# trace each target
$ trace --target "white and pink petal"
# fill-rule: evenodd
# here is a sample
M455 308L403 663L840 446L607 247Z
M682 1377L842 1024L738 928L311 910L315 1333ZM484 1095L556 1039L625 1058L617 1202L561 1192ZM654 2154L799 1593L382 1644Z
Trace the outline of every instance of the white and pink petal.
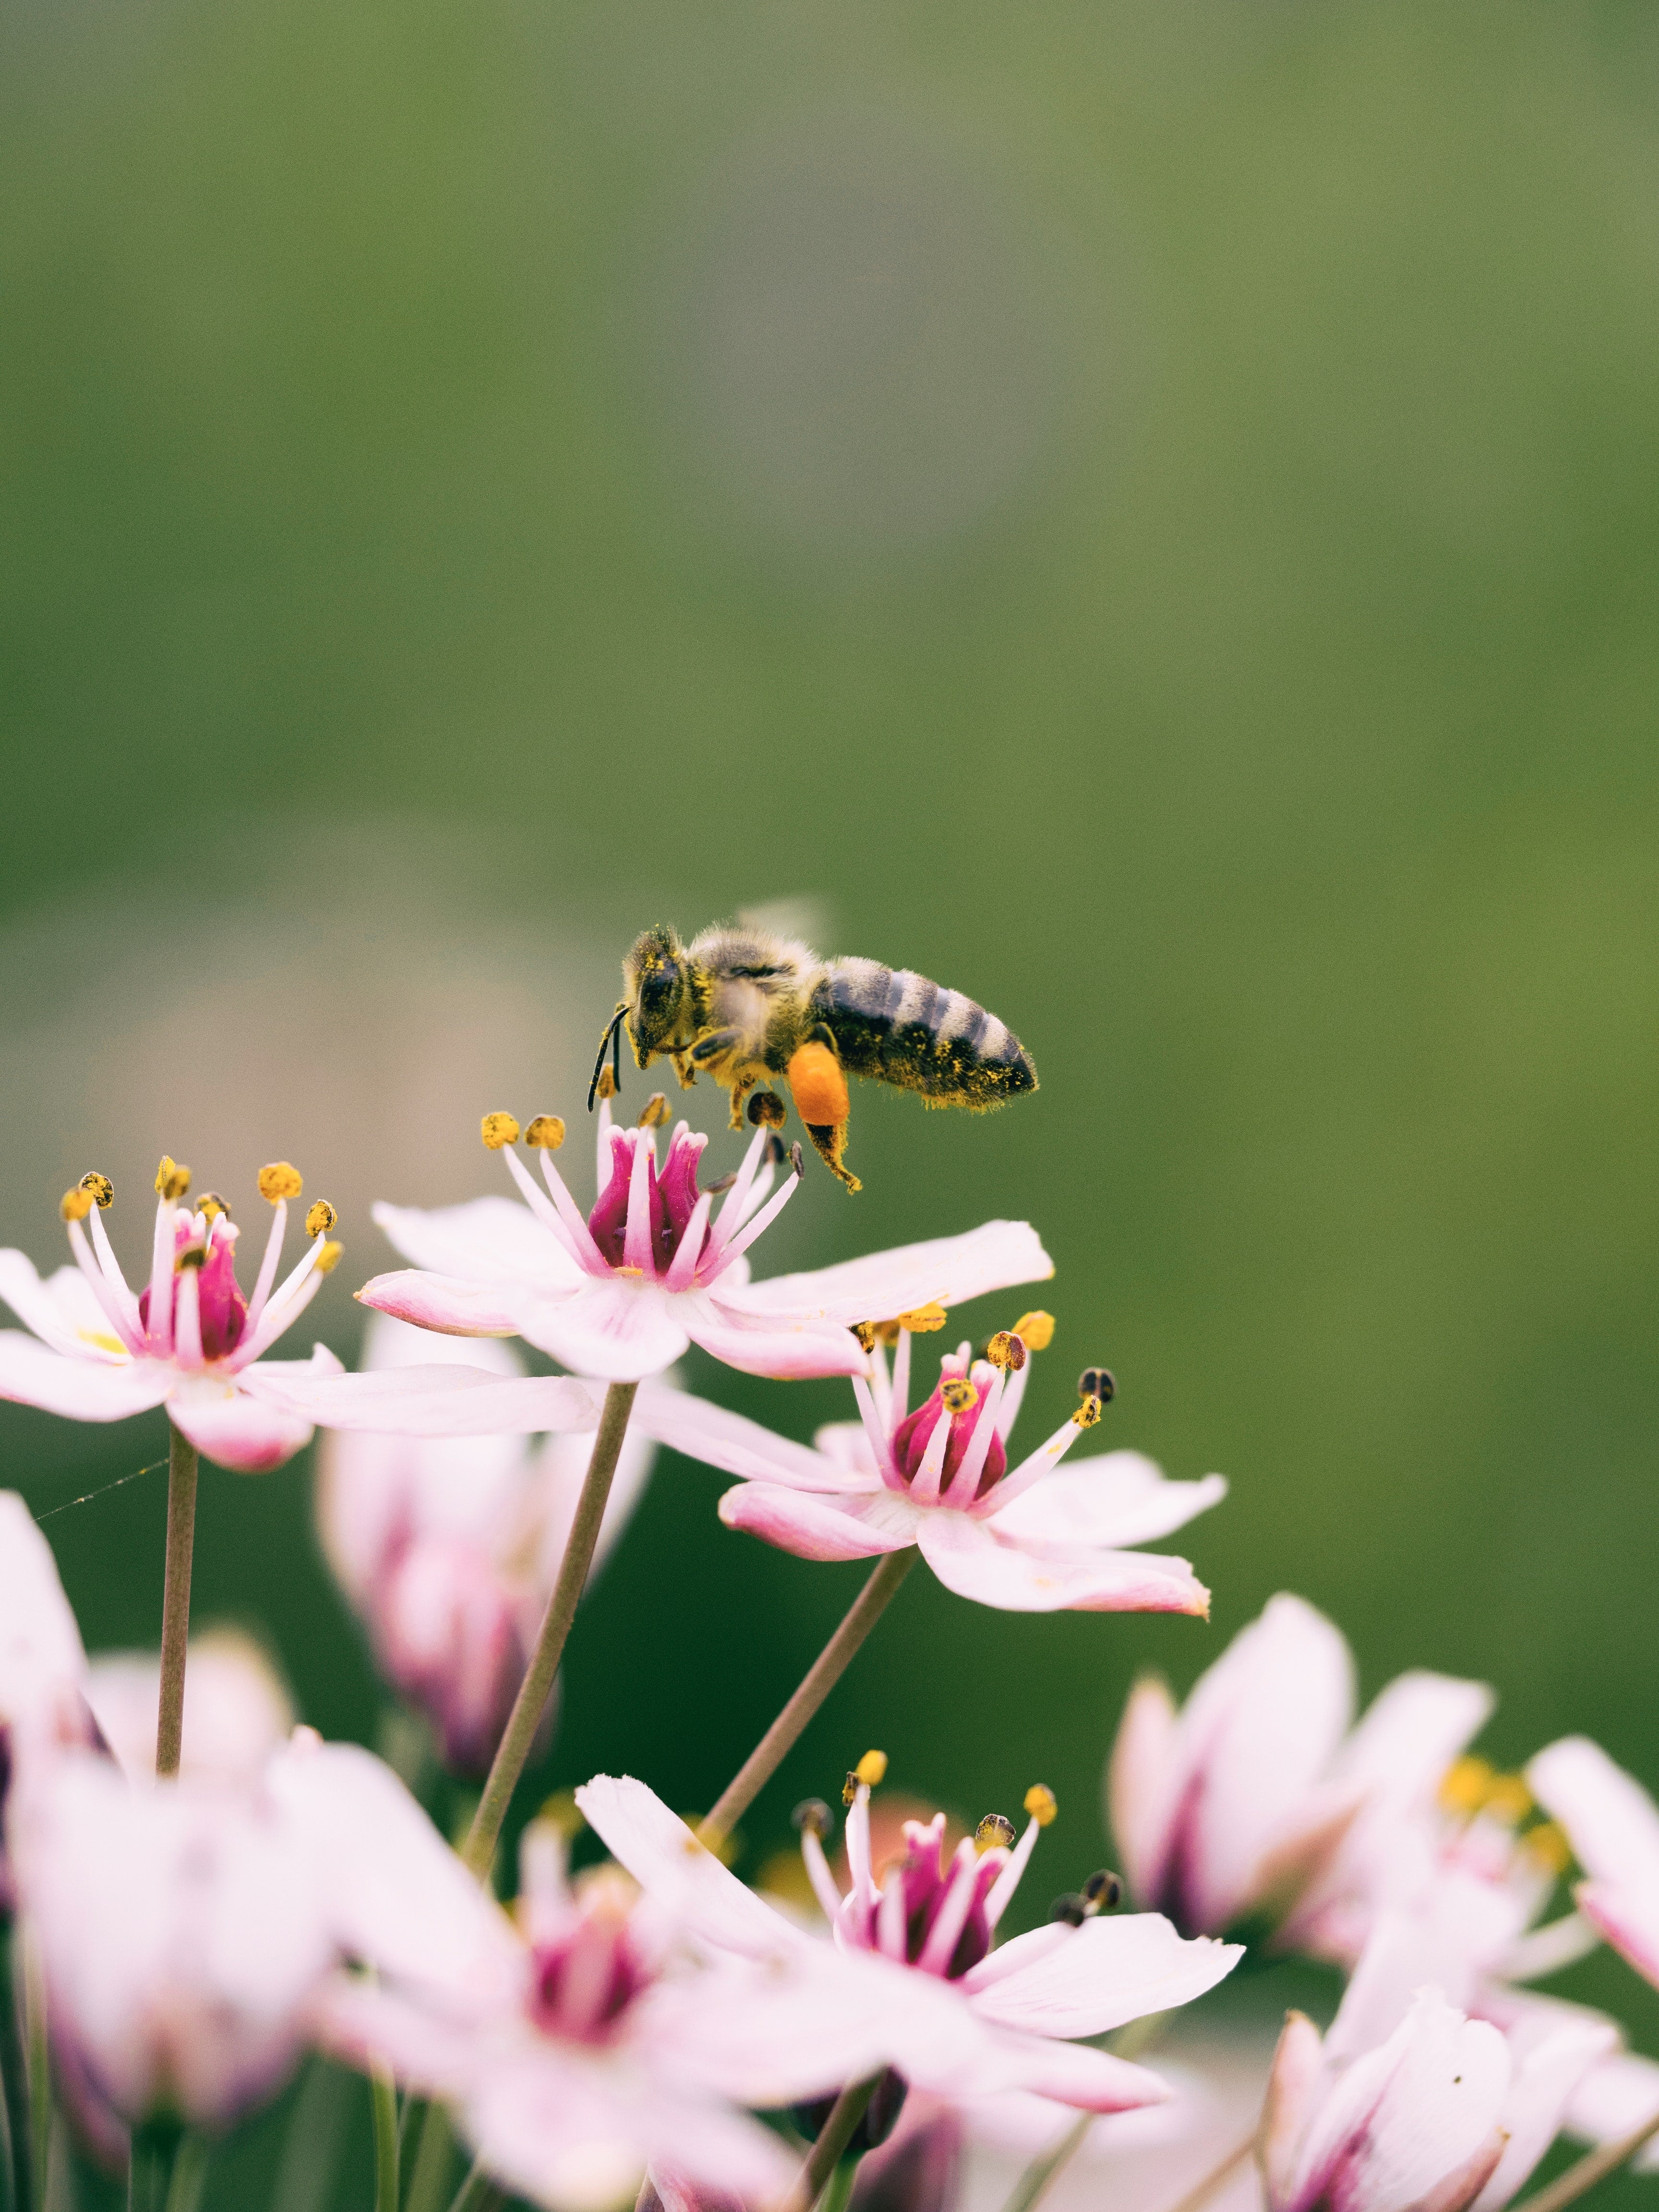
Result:
M1088 1553L1085 1547L1050 1547L1036 1552L1000 1540L992 1524L945 1509L924 1515L917 1538L924 1557L939 1581L959 1595L1001 1609L1036 1613L1060 1610L1169 1612L1207 1616L1210 1593L1194 1577L1188 1562L1166 1556L1122 1552Z
M726 1492L720 1500L719 1515L725 1524L803 1558L828 1562L870 1558L908 1548L927 1528L928 1516L897 1496L884 1491L844 1499L785 1487L774 1483L747 1481Z

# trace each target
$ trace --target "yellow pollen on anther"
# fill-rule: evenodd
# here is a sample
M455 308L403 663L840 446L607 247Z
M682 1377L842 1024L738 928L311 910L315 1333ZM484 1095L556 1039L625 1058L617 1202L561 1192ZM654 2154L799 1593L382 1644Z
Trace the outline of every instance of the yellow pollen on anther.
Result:
M1023 1808L1042 1828L1050 1825L1057 1816L1057 1802L1052 1790L1042 1784L1034 1784L1026 1791L1023 1802Z
M876 1341L889 1348L896 1346L901 1332L901 1323L896 1319L887 1319L874 1324L874 1330Z
M653 1129L663 1126L671 1119L672 1110L666 1095L660 1091L651 1095L638 1118L638 1127L643 1129Z
M482 1141L487 1149L500 1150L517 1143L520 1134L520 1126L515 1117L508 1111L495 1111L483 1115L481 1124Z
M210 1221L221 1216L230 1218L230 1209L222 1197L218 1193L210 1192L202 1194L198 1202L197 1211L202 1213L207 1220Z
M943 1305L935 1301L923 1306L899 1315L896 1321L900 1328L913 1334L938 1332L945 1327L948 1316Z
M1026 1363L1027 1353L1025 1345L1017 1332L1002 1331L994 1334L987 1346L986 1358L992 1365L1006 1371L1018 1372Z
M1010 1848L1015 1840L1015 1832L1012 1823L1003 1814L993 1814L986 1816L980 1821L975 1832L974 1840L976 1850L981 1855L994 1848Z
M113 1186L109 1177L99 1171L89 1171L80 1179L79 1188L90 1194L100 1210L107 1209L113 1202Z
M623 1277L640 1279L643 1277L644 1271L641 1267L626 1265L617 1265L611 1271L614 1274Z
M303 1190L303 1179L299 1171L288 1161L278 1161L262 1167L256 1180L260 1196L273 1206L282 1200L296 1199Z
M1072 1416L1072 1422L1080 1429L1086 1429L1097 1424L1102 1418L1103 1406L1099 1396L1084 1397Z
M1530 1790L1522 1777L1516 1773L1502 1773L1494 1778L1482 1809L1485 1814L1507 1825L1516 1826L1533 1810L1534 1802Z
M877 1340L877 1332L875 1325L868 1322L860 1322L850 1325L850 1330L864 1352L867 1354L872 1350Z
M1495 1771L1488 1761L1473 1754L1466 1754L1455 1760L1442 1777L1437 1793L1442 1808L1450 1813L1471 1818L1484 1804L1495 1778Z
M607 1067L600 1071L595 1086L595 1096L601 1100L608 1100L616 1096L617 1088L616 1078L611 1069Z
M1520 1838L1522 1849L1531 1855L1547 1872L1559 1876L1565 1873L1571 1863L1572 1852L1565 1832L1556 1822L1546 1820L1526 1831Z
M326 1200L318 1199L308 1209L305 1220L305 1231L307 1235L314 1238L332 1230L338 1219L337 1210Z
M1013 1333L1022 1340L1028 1351L1038 1352L1047 1350L1052 1342L1056 1324L1054 1316L1040 1309L1023 1315L1014 1326Z
M860 1783L872 1789L879 1785L884 1778L889 1764L887 1755L880 1750L872 1749L866 1752L860 1760L854 1771Z
M328 1241L323 1244L318 1253L314 1264L317 1273L325 1275L331 1272L343 1255L344 1245L337 1241Z
M81 1186L65 1192L60 1202L60 1216L66 1223L84 1220L91 1211L94 1201L92 1193Z
M175 1202L187 1194L191 1180L191 1171L188 1167L174 1161L170 1156L163 1155L158 1167L155 1182L155 1190L159 1196L170 1202Z
M941 1402L945 1410L953 1416L970 1411L979 1401L979 1393L974 1383L963 1377L947 1379L941 1386Z
M532 1119L524 1132L524 1140L528 1147L553 1151L561 1148L565 1141L566 1126L562 1119L556 1115L538 1115Z

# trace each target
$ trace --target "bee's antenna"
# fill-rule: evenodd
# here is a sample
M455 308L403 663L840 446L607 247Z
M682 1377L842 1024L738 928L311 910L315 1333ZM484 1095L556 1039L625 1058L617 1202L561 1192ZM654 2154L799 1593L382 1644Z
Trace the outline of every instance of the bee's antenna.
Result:
M608 1049L613 1053L613 1090L620 1087L620 1030L628 1008L625 1000L618 1004L603 1036L595 1064L587 1099L587 1110L592 1111Z

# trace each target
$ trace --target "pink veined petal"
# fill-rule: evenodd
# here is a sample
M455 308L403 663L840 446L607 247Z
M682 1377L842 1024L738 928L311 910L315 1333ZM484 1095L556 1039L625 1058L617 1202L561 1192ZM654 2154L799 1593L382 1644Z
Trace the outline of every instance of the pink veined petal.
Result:
M1446 1767L1484 1724L1496 1702L1492 1691L1485 1684L1413 1668L1387 1685L1369 1706L1334 1763L1333 1779L1363 1783L1374 1796L1396 1806L1433 1796Z
M993 1291L1050 1277L1054 1270L1034 1230L1026 1223L994 1221L958 1236L927 1241L866 1256L817 1271L770 1279L750 1288L751 1311L799 1310L849 1327L860 1321L888 1319L936 1302L948 1306Z
M763 1481L743 1483L722 1495L718 1510L723 1522L800 1557L823 1561L868 1558L905 1549L916 1541L920 1515L903 1500L885 1492L851 1504Z
M1576 1902L1587 1920L1645 1978L1659 1988L1659 1894L1653 1887L1595 1881L1580 1885L1575 1893Z
M1320 2033L1305 2015L1293 2009L1288 2014L1275 2048L1262 2110L1258 2153L1269 2205L1277 2212L1290 2203L1294 2188L1298 2153L1318 2103L1323 2073L1323 2052Z
M653 1282L612 1275L604 1280L583 1277L578 1287L559 1297L527 1300L520 1311L520 1330L526 1339L574 1371L605 1382L641 1380L660 1373L684 1353L689 1340L684 1300L672 1300Z
M653 1898L658 1899L706 1942L746 1958L788 1960L808 1939L721 1864L693 1835L689 1827L646 1785L632 1778L599 1775L574 1792L577 1805L611 1854Z
M1042 2036L1005 2034L996 2039L994 2057L981 2074L986 2089L1024 2090L1081 2111L1107 2113L1131 2111L1168 2102L1172 2094L1169 2085L1155 2072L1107 2053Z
M1510 2036L1513 2073L1500 2120L1506 2138L1500 2158L1474 2204L1474 2212L1501 2212L1527 2181L1558 2134L1573 2094L1591 2067L1613 2052L1620 2041L1618 2027L1609 2020L1565 2014L1553 2028L1523 2040Z
M89 1286L77 1267L62 1267L44 1282L26 1255L12 1247L0 1250L0 1298L44 1344L69 1357L122 1357L119 1349L96 1353L89 1339L108 1334L108 1323Z
M957 1595L1002 1609L1038 1613L1062 1609L1182 1613L1207 1616L1209 1596L1185 1561L1154 1554L1104 1552L1069 1561L1030 1555L1014 1546L1001 1544L989 1527L967 1515L940 1509L925 1514L916 1540L936 1577Z
M1194 1482L1167 1481L1156 1464L1139 1453L1126 1450L1106 1454L1054 1471L1005 1505L997 1506L994 1492L988 1517L1003 1535L1018 1540L1083 1544L1120 1549L1160 1540L1226 1497L1227 1482L1216 1474Z
M1224 1979L1243 1955L1243 1948L1206 1938L1183 1939L1163 1915L1142 1914L1085 1922L1059 1945L1020 1937L1000 1948L1000 1971L984 1985L976 1985L971 1974L963 1980L980 2016L1002 2026L1065 2038L1096 2036L1151 2013L1176 2008L1203 1994ZM1030 1947L1030 1965L1010 1963L1023 1944Z
M1526 1768L1526 1779L1540 1803L1566 1831L1579 1863L1594 1881L1647 1884L1659 1898L1659 1808L1647 1791L1589 1737L1576 1736L1558 1740L1536 1755Z
M324 1427L413 1437L465 1437L589 1430L598 1425L599 1408L592 1395L581 1383L570 1377L506 1377L479 1369L445 1363L362 1373L322 1372L263 1362L243 1371L242 1386L264 1401Z
M149 1360L107 1364L100 1359L65 1357L20 1331L0 1331L0 1397L72 1419L103 1422L122 1419L161 1403L173 1386L174 1376L169 1366Z
M331 1977L309 2009L312 2027L319 2045L331 2056L362 2071L375 2063L390 2068L399 2084L421 2095L454 2100L465 2097L498 2054L477 2018L464 2011L443 2012L361 1977Z
M1418 2204L1450 2180L1462 2185L1447 2212L1469 2202L1485 2184L1503 2148L1497 2131L1510 2076L1510 2056L1501 2033L1486 2022L1468 2021L1433 1990L1425 1990L1389 2043L1356 2061L1338 2081L1313 2118L1298 2156L1289 2212L1304 2212L1327 2197L1355 2212L1389 2212Z
M1169 1818L1175 1808L1168 1785L1175 1777L1177 1741L1176 1705L1165 1681L1158 1675L1145 1674L1133 1683L1114 1743L1106 1778L1106 1819L1132 1895L1148 1902L1157 1892L1169 1835Z
M355 1295L360 1303L416 1327L445 1334L485 1337L517 1335L519 1294L502 1285L475 1282L420 1270L405 1270L384 1273L370 1279Z
M267 1473L282 1465L312 1440L312 1422L277 1404L266 1402L240 1388L236 1382L205 1374L180 1380L168 1401L169 1418L207 1459L230 1470L247 1474Z
M685 1328L691 1339L712 1356L743 1372L779 1379L810 1379L850 1374L861 1370L865 1358L855 1340L839 1327L768 1316L757 1319L726 1297L727 1278L723 1278L716 1293L687 1294Z
M376 1202L371 1215L400 1255L419 1268L489 1285L514 1285L524 1291L544 1291L581 1280L581 1270L554 1234L524 1206L504 1195L492 1194L445 1208L425 1210Z
M866 1493L881 1486L874 1477L838 1464L824 1455L773 1432L758 1423L692 1395L647 1382L636 1399L632 1425L672 1449L743 1480L761 1480L811 1491Z

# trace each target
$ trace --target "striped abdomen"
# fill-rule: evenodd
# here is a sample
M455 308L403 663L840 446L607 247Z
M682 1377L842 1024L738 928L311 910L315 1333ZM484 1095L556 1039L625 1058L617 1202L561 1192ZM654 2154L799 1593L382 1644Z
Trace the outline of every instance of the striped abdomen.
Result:
M916 1091L936 1102L983 1109L1036 1087L1036 1073L1029 1055L1006 1026L975 1001L913 971L891 969L875 961L851 958L830 963L812 994L812 1013L830 1029L848 1071Z

